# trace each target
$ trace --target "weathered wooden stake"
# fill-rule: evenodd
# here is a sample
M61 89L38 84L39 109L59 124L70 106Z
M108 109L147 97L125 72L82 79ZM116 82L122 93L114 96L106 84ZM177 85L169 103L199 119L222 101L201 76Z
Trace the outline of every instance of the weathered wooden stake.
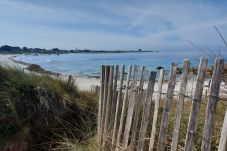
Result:
M162 92L162 88L164 76L164 69L161 69L160 72L158 85L158 89L157 96L155 100L154 114L153 117L152 129L151 134L149 147L149 151L152 151L153 149L154 144L155 140L155 136L156 132L157 122L159 109L159 105L161 97Z
M142 119L140 129L139 137L139 141L137 147L137 151L143 151L144 144L144 140L146 135L149 119L150 108L151 106L152 98L154 90L155 81L156 75L158 73L151 71L150 74L148 86L146 93L146 95L144 107L142 115Z
M100 92L100 87L97 85L91 85L91 93L99 94Z
M205 123L204 127L202 143L201 147L201 151L210 151L211 149L211 144L213 132L215 122L215 118L216 110L219 94L220 86L223 74L224 68L224 59L222 58L216 58L215 62L214 69L212 77L212 82L211 82L209 95L207 107L206 112Z
M166 97L164 104L164 106L162 118L161 123L159 136L157 150L160 151L164 151L165 147L166 137L168 128L169 116L170 111L171 107L175 85L176 78L177 66L174 64L172 64L170 76Z
M226 151L227 149L227 111L226 109L225 116L222 129L221 133L221 137L219 143L218 151Z
M133 114L135 103L136 103L138 94L137 87L135 87L131 89L131 94L129 95L131 95L129 99L129 104L127 114L125 127L124 132L123 141L122 145L123 143L123 150L126 149L127 149L129 137L130 132L131 128ZM142 70L143 72L141 74L141 79L142 83L140 83L140 85L139 89L143 89L144 78L144 74L145 66L143 66ZM134 117L134 120L137 120L138 118L136 114Z
M119 67L117 64L115 68L115 74L113 71L114 77L113 86L112 93L112 97L111 101L112 100L111 104L111 108L110 119L111 119L109 125L110 125L109 128L109 129L113 130L114 120L111 120L114 119L115 115L116 108L117 98L117 86L119 71Z
M104 150L105 148L106 134L104 133L105 121L106 106L108 91L108 85L110 70L110 66L105 66L105 73L104 88L104 94L103 98L102 113L102 122L101 120L102 124L101 122L102 126L101 132L102 136L102 141L101 139L102 143L101 150Z
M137 86L137 79L138 81L137 77L138 79L138 74L139 66L138 65L134 65L134 71L132 81L131 88L135 88L133 87Z
M102 148L99 147L102 145L101 139L102 135L101 133L102 125L102 121L101 123L102 119L102 111L103 99L104 85L105 67L106 66L102 65L101 69L101 73L100 88L99 101L98 116L98 124L97 129L98 133L97 131L98 139L98 144L97 149L98 151Z
M138 124L140 113L141 106L143 103L143 89L145 72L145 66L142 66L142 68L140 78L140 82L138 87L134 87L136 90L135 94L136 93L134 98L131 99L135 99L135 108L133 122L132 127L131 146L131 150L134 150L135 143L137 135L137 133L138 129L137 131Z
M120 80L120 84L117 98L116 109L114 120L113 132L112 137L112 151L115 147L115 142L117 131L118 116L119 114L118 115L119 111L119 105L122 97L122 93L124 78L124 73L125 67L123 64L122 66Z
M128 73L127 78L125 92L123 102L121 114L119 128L117 138L117 143L116 150L118 150L120 146L120 142L121 138L123 125L124 121L124 119L126 108L126 102L128 97L129 85L131 73L132 68L131 64L128 69Z
M72 75L69 75L68 79L67 86L72 86L72 80L73 82Z
M104 113L105 115L104 131L104 135L108 137L109 135L109 124L110 118L111 108L112 96L113 88L112 90L113 86L113 78L114 66L110 66L110 71L108 85L108 91L106 105L106 112Z
M179 137L179 133L181 124L181 118L183 107L184 101L186 90L187 83L189 70L190 65L190 61L187 59L185 59L183 65L182 81L181 82L179 95L179 99L177 103L176 119L174 127L172 142L171 147L171 151L176 151L177 149L178 141Z
M185 148L184 146L184 151L191 151L194 145L195 136L198 123L198 117L201 103L203 90L203 86L206 73L207 65L207 59L202 57L200 60L199 70L198 72L196 84L194 95L192 101L191 113L190 114L188 126L186 137Z

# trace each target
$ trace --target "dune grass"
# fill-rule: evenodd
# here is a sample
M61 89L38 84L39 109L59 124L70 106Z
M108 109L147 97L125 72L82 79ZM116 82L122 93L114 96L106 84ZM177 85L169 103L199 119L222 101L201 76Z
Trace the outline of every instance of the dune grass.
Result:
M227 106L227 102L223 101L219 101L217 105L216 115L215 120L215 125L212 140L212 150L217 150L219 142L221 131L225 113ZM185 98L185 99L181 121L181 126L179 136L178 148L179 150L183 150L184 149L185 141L187 131L189 116L190 116L192 101L191 103L192 98ZM206 109L207 105L208 97L203 97L200 109L198 121L198 125L196 134L196 138L194 148L193 150L200 150L201 145L202 141L203 131L205 120ZM171 144L173 135L174 125L176 118L176 109L178 97L176 95L173 100L171 108L169 121L167 137L166 147L169 151L171 148ZM158 117L157 130L156 134L155 149L158 142L159 133L160 129L161 121L164 105L164 100L165 96L163 96L162 101L161 99ZM147 137L148 138L150 137L151 127L152 129L151 123L148 128ZM145 144L145 149L148 149L150 139L146 139ZM151 110L150 114L153 114L153 110ZM152 121L152 117L151 116L150 121Z
M60 146L64 146L64 141L73 144L77 144L82 149L83 144L88 144L87 140L94 137L95 133L97 105L97 95L86 92L79 91L76 87L52 78L48 76L41 76L33 74L27 74L17 69L0 67L0 143L0 150L5 150L9 149L13 150L13 148L20 146L21 148L26 147L30 150L53 150ZM21 149L17 148L18 151Z
M75 86L69 85L66 83L48 76L41 76L34 74L27 74L17 69L9 68L4 68L0 66L0 146L0 150L15 150L19 151L30 150L56 150L79 151L93 151L96 147L95 139L96 127L96 121L98 105L98 96L92 93L78 90ZM219 101L217 107L216 120L213 138L212 139L212 150L216 150L219 141L222 124L227 104L223 101ZM191 106L191 98L187 98L185 101L180 134L179 146L180 150L184 147L186 132ZM199 123L196 136L195 146L194 150L199 150L201 145L207 99L208 98L203 98L203 99L199 116ZM167 148L170 148L173 128L175 120L176 106L177 97L173 102L170 115L170 123L169 123L167 140L168 140ZM157 141L163 107L163 101L162 99L160 106L156 139ZM151 129L151 125L150 123L147 133L147 138L149 138ZM145 140L145 149L148 147L149 139ZM153 110L151 110L151 114L153 114Z

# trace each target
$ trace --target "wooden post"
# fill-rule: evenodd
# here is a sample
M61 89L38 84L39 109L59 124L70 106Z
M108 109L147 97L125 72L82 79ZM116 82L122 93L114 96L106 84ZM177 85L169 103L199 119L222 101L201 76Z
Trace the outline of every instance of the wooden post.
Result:
M100 150L100 146L102 145L101 139L102 135L101 133L102 125L101 123L102 119L102 110L103 100L104 84L105 68L105 67L106 66L102 65L101 69L101 73L100 88L99 101L98 116L98 124L97 128L98 134L97 132L98 137L96 138L98 138L98 142L97 149L98 151Z
M159 136L157 150L160 151L164 151L165 147L166 137L168 128L169 116L170 111L171 107L175 85L176 78L177 66L174 64L172 64L170 76L170 80L169 80L167 92L166 97L164 104L164 106L162 118L161 123Z
M116 145L117 149L116 147L117 151L119 149L118 147L120 147L120 143L122 132L123 125L124 121L124 119L126 108L126 103L128 96L129 85L131 73L132 66L130 65L128 69L128 73L127 77L126 86L124 97L123 102L121 114L119 128L117 138L117 146Z
M107 136L109 136L109 124L110 118L111 108L112 96L113 88L112 90L113 86L113 77L114 67L112 66L110 66L110 71L108 85L108 92L106 104L106 112L104 113L105 115L104 131L104 135Z
M137 77L138 79L138 74L139 66L137 65L135 65L134 68L133 78L131 86L133 89L136 85L137 87L137 79L138 81Z
M140 82L139 86L137 86L138 77L139 67L138 65L135 65L134 68L133 80L131 86L131 95L129 96L132 96L128 98L133 99L135 99L137 104L138 104L138 101L137 101L139 97L140 96L138 96L140 92L142 89L137 88L142 86L140 85L142 84L143 86L144 78L144 73L145 67L143 66L142 68ZM134 120L133 127L131 128L134 129L136 129L137 125L136 123L137 119L136 115L138 114L136 113ZM130 142L134 142L135 141L135 137L137 136L135 136L137 131L134 131L132 130L132 135L131 139L134 140ZM133 146L130 147L132 147L131 150L133 150Z
M119 71L119 67L120 66L116 65L114 78L113 91L112 101L111 110L111 119L112 119L114 119L115 115L117 100L117 86ZM111 130L113 127L114 121L112 120L111 121Z
M137 130L138 124L140 113L140 109L143 102L143 88L144 82L145 66L142 66L142 68L140 78L140 83L136 90L135 101L135 110L134 108L135 112L133 113L135 113L133 121L132 131L131 142L131 150L134 150L135 143L137 134ZM133 97L132 99L134 99Z
M211 85L210 86L210 90L209 95L208 102L206 110L205 124L204 127L202 143L201 147L201 151L210 151L211 149L211 144L214 126L215 122L215 118L217 103L219 95L220 86L223 74L224 68L224 59L222 58L216 58L213 72Z
M194 95L193 97L191 111L189 119L188 127L186 136L186 140L185 144L184 151L191 151L194 145L194 141L197 127L198 123L198 117L201 103L203 90L203 86L206 73L207 66L207 62L208 60L202 57L200 60L199 70L198 72L196 84Z
M156 75L158 73L151 71L150 74L148 86L146 93L145 103L143 111L141 125L140 127L139 140L137 147L137 151L143 151L144 144L144 140L146 135L149 119L150 108L151 106L152 98L154 90L155 81Z
M96 88L95 93L98 94L100 93L100 86L96 85Z
M99 89L100 89L98 85L91 85L91 93L99 94Z
M119 110L119 106L122 96L123 83L124 79L124 73L125 67L123 64L122 66L120 80L120 85L117 98L116 109L114 120L113 132L112 139L112 149L113 147L112 151L115 147L115 142L117 131L118 115Z
M103 98L102 113L102 122L101 120L102 124L101 122L102 126L101 132L102 136L101 135L102 139L102 144L101 148L102 146L101 150L104 150L105 146L106 134L104 134L104 130L105 118L106 118L105 116L106 110L106 106L108 91L108 85L110 70L110 66L105 66L105 73L104 88L104 94Z
M172 142L171 147L171 151L177 151L178 140L179 138L179 134L181 123L181 118L183 107L184 101L186 90L187 83L189 70L190 65L190 61L187 59L185 59L183 65L182 81L181 82L179 95L179 99L177 103L176 119L174 127Z
M69 75L68 79L67 86L71 86L72 84L72 80L73 82L72 77L72 75Z
M219 143L218 151L226 151L227 150L226 146L227 148L227 109L225 115L225 116L222 129L221 133L221 137Z
M95 85L91 85L90 92L93 93L95 92Z
M145 65L144 67L143 65L142 70L141 76L139 89L137 92L137 87L132 88L131 92L131 96L129 100L129 106L128 108L126 122L124 131L123 144L122 142L123 146L123 149L126 149L128 145L129 136L131 128L133 114L135 103L138 102L137 105L141 104L139 103L139 99L136 98L142 98L140 97L140 93L141 93L143 89L144 79ZM136 130L139 117L139 113L138 112L140 111L135 111L134 121L135 125L135 127L133 127L135 130L135 136L136 134ZM136 110L139 110L139 107L137 106L138 109ZM133 129L132 132L134 131ZM134 143L133 141L132 143Z
M153 116L152 129L151 134L149 147L149 151L152 151L153 149L154 144L155 140L156 129L158 116L159 109L159 105L161 97L162 92L162 88L164 76L164 69L161 69L160 72L158 85L158 89L157 96L155 100L154 114Z

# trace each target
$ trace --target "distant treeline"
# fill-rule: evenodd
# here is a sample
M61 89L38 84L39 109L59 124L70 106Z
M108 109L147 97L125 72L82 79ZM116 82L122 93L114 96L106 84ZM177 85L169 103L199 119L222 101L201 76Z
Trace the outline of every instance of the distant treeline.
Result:
M77 51L73 50L61 50L57 48L50 49L36 48L32 48L22 47L22 48L17 46L13 46L3 45L5 46L1 46L0 49L0 53L39 53L48 54L53 53L57 54L68 53L74 53Z
M136 52L159 52L157 51L143 51L142 49L136 50L113 50L109 51L105 50L92 50L86 49L80 50L82 49L68 50L64 50L57 48L48 49L40 48L32 48L22 47L5 45L0 47L0 53L32 53L50 54L57 54L74 53L119 53Z

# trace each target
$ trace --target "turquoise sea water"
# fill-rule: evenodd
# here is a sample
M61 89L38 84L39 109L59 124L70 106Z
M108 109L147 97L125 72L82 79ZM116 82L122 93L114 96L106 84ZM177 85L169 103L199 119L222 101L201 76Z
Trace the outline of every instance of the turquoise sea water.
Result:
M100 71L100 67L102 64L119 65L123 64L128 65L133 65L137 64L141 66L144 65L149 69L155 70L159 65L169 70L172 62L177 64L182 67L183 59L188 58L191 62L191 66L197 66L199 62L199 58L202 56L198 53L184 52L178 52L171 53L165 52L152 52L130 53L114 53L92 54L78 53L73 54L49 55L40 55L36 56L32 55L20 55L15 58L18 60L23 61L29 63L37 64L48 70L66 74L81 75L95 76L99 76ZM214 58L209 57L209 64L213 63ZM227 59L227 54L223 56ZM208 57L212 55L208 55Z

